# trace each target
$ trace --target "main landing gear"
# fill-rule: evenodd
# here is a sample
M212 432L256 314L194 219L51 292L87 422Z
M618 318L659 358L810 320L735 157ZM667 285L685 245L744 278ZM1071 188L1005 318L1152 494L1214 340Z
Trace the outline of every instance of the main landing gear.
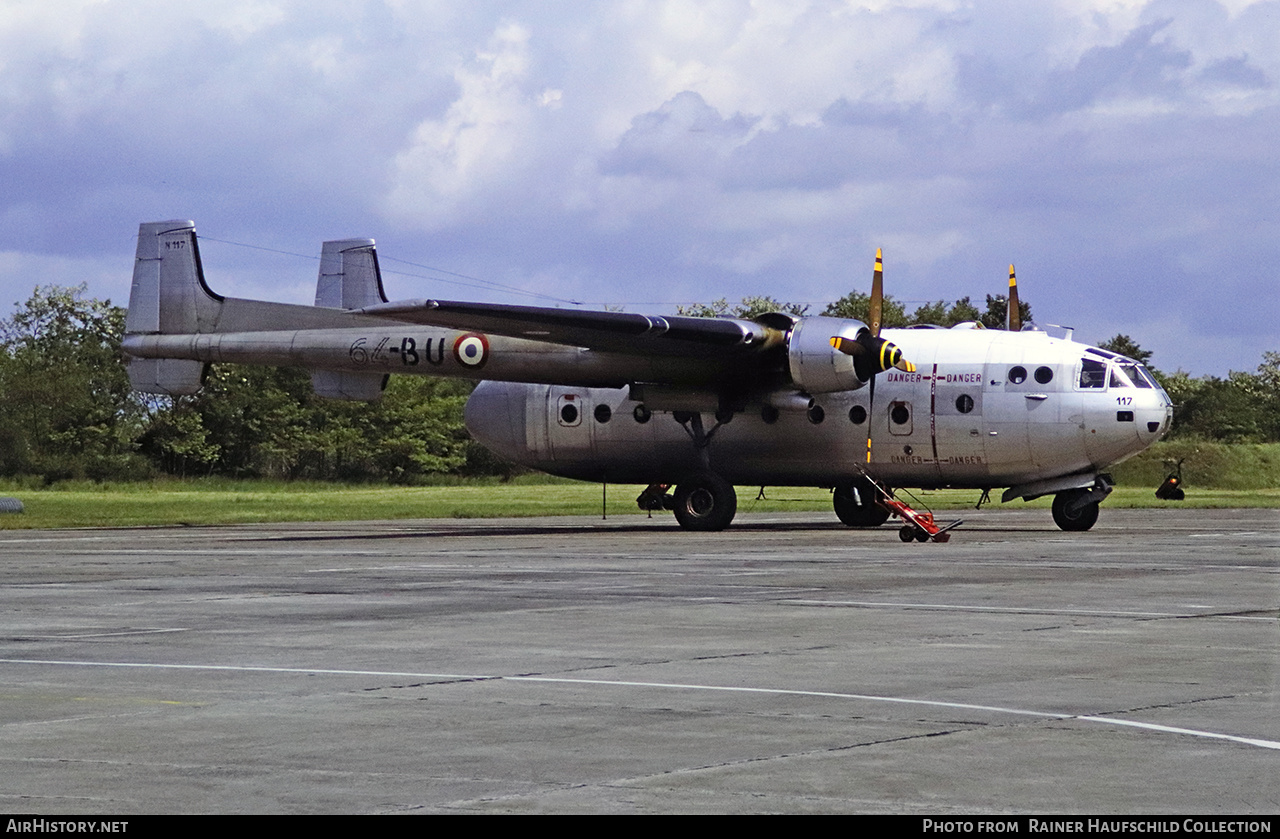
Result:
M703 472L689 477L677 485L674 497L674 514L681 527L687 530L711 532L725 529L732 521L736 513L736 493L732 485L719 476L711 472Z
M947 542L950 537L949 531L962 524L962 519L943 525L937 522L931 512L920 512L894 497L891 490L878 484L869 476L865 474L852 482L835 487L833 495L833 505L839 519L845 524L852 527L875 527L884 523L892 514L904 522L899 531L899 538L904 542L919 541Z
M736 513L736 491L732 485L713 472L705 471L690 476L677 485L674 493L668 492L670 484L653 484L646 488L636 500L641 509L651 511L664 509L673 511L678 522L684 530L710 532L723 530L731 523Z
M736 515L737 501L735 487L712 470L707 449L716 430L732 419L732 413L727 411L717 412L715 425L708 431L704 429L701 415L695 412L676 411L673 415L690 436L701 465L700 469L687 476L677 484L674 493L668 493L669 484L651 484L637 499L638 506L645 510L668 509L672 511L683 530L710 532L725 530Z
M840 521L850 527L864 528L877 527L886 522L890 516L890 512L876 503L877 490L869 479L863 478L851 484L837 486L833 493L833 504L835 512Z

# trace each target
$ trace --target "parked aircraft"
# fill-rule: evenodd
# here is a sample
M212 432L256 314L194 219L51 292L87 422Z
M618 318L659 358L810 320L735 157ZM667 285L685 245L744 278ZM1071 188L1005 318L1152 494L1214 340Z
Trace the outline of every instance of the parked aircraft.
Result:
M850 526L877 526L888 518L880 488L1006 488L1002 501L1054 494L1053 519L1063 530L1088 530L1112 486L1106 468L1145 449L1167 432L1173 415L1169 398L1139 361L1021 325L1011 265L1009 330L987 330L974 325L880 330L881 276L878 253L869 322L773 313L753 319L662 316L420 299L389 302L384 295L373 239L324 242L315 307L231 298L215 294L205 282L192 221L141 224L124 342L133 387L150 393L196 393L207 363L226 362L302 367L311 371L315 391L324 397L377 400L390 373L448 376L480 380L464 411L466 424L476 440L511 460L545 472L585 480L649 484L641 504L672 509L682 527L692 530L722 530L737 512L734 485L829 487L838 518Z

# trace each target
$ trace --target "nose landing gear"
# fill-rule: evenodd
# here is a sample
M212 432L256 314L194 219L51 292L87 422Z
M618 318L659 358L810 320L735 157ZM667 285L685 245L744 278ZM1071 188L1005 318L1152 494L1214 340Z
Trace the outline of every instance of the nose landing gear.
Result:
M1113 488L1108 476L1099 475L1092 487L1055 493L1052 509L1053 520L1061 530L1072 532L1082 532L1091 529L1097 521L1099 513L1099 504L1109 495Z

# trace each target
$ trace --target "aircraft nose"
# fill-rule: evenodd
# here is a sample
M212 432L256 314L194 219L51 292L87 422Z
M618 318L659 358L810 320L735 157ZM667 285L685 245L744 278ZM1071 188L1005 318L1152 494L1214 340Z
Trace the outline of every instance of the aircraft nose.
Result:
M1170 428L1173 412L1172 404L1166 395L1162 392L1155 397L1144 400L1147 404L1140 404L1139 411L1141 415L1140 421L1148 435L1154 435L1155 440L1161 438Z
M464 411L464 423L472 437L491 450L516 462L527 460L525 421L525 398L527 386L499 382L483 381L476 388L466 404Z

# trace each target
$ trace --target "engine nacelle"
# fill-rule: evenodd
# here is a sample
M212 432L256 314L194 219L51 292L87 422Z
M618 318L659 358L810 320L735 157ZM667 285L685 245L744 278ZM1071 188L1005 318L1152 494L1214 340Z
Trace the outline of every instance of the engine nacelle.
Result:
M830 340L836 336L853 341L866 326L857 320L822 317L806 317L795 323L788 340L788 361L791 378L798 387L811 394L854 390L866 385L866 379L860 377L856 371L854 358L834 348Z

